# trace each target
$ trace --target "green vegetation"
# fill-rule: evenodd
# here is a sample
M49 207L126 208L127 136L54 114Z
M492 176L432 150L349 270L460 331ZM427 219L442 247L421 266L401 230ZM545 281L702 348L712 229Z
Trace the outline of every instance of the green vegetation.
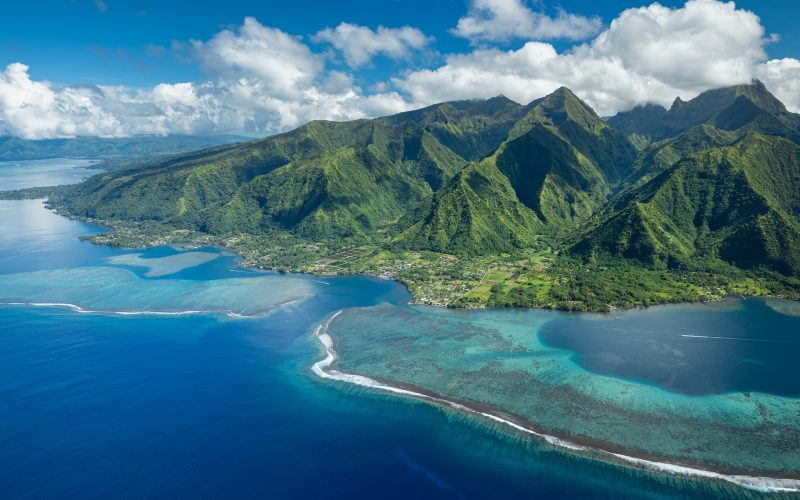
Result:
M389 117L340 123L317 121L277 136L123 166L72 187L6 194L19 197L46 194L60 213L104 224L111 230L94 241L131 247L183 241L230 246L245 256L245 265L328 274L362 273L403 280L420 303L468 307L532 306L582 310L604 310L676 301L710 300L730 294L799 296L800 273L800 117L789 112L759 83L710 91L687 103L678 100L669 111L649 105L604 121L570 91L563 88L524 107L505 98L445 103Z
M752 269L763 267L789 275L800 275L800 168L800 147L785 139L750 133L730 146L711 149L685 157L668 170L643 186L621 197L605 219L587 233L573 248L583 255L603 253L635 260L654 267L671 267L684 266L696 261L721 259L742 268Z
M395 246L464 255L477 255L503 252L534 245L536 238L536 228L541 225L533 213L518 200L509 182L488 159L464 168L451 182L408 213L397 225L400 231L394 241Z

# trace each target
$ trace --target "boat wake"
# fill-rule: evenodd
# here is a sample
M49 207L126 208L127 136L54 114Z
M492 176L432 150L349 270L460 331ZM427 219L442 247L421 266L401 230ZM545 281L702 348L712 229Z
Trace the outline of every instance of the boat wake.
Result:
M681 337L688 338L709 339L732 340L736 341L753 342L776 343L782 343L778 340L762 339L757 339L738 337L714 336L699 335L687 334L682 334Z
M312 366L312 371L321 378L340 381L399 395L412 397L492 420L555 446L588 455L605 457L614 462L623 462L630 465L662 473L684 475L724 481L753 490L764 492L800 492L800 480L743 475L725 474L708 470L645 459L613 452L599 448L585 446L554 436L542 433L508 418L492 413L480 410L446 398L414 391L410 389L391 385L365 376L342 372L331 368L337 357L332 336L328 332L329 324L344 311L340 310L318 326L315 332L316 337L325 349L326 357Z

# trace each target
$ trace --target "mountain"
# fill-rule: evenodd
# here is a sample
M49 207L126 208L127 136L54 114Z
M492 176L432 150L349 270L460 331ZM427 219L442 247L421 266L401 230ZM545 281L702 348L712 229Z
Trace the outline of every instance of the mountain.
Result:
M637 153L635 147L619 132L598 116L594 111L567 88L561 87L551 94L530 104L530 111L516 123L509 134L509 141L519 137L538 125L542 125L560 137L587 159L600 171L610 186L618 185L625 176Z
M676 265L718 258L742 268L765 267L786 274L800 274L800 151L800 147L785 139L751 132L730 146L710 149L687 156L647 183L617 200L604 219L587 233L571 250L584 254L604 253L639 261L649 265Z
M313 238L328 237L370 236L377 228L398 219L412 206L439 188L468 162L457 150L468 158L476 158L498 146L525 108L501 96L487 101L463 101L442 104L390 117L341 123L314 121L285 134L141 164L132 169L97 176L78 186L66 202L71 212L81 216L133 220L154 220L219 234L282 229Z
M636 151L625 138L596 115L594 111L567 89L562 87L551 94L528 105L528 111L512 127L507 138L494 153L462 176L458 176L447 186L401 220L398 224L402 231L396 242L405 248L434 250L453 253L481 254L529 247L535 239L531 230L552 233L554 228L585 220L605 203L614 185L618 184L634 160Z
M232 135L218 135L196 136L181 135L149 136L123 138L105 138L81 137L70 139L29 140L6 136L0 138L0 161L41 159L65 157L78 158L118 158L131 159L186 152L246 140L244 137Z
M630 139L632 143L641 148L645 147L651 140L651 138L659 137L662 133L663 122L667 113L665 108L657 104L648 103L648 104L637 106L631 110L626 112L621 112L612 117L608 118L608 123Z
M721 130L709 124L702 124L691 128L676 137L658 142L645 148L634 163L623 185L627 188L639 186L661 173L683 157L692 153L712 148L730 145L740 137L737 133Z
M414 123L418 125L445 146L468 161L476 161L492 153L506 137L511 129L525 113L527 108L501 95L487 100L477 100L448 102L379 119L378 120L393 124Z
M800 142L800 117L793 113L788 112L783 104L771 94L762 82L756 80L749 84L710 90L702 93L688 102L676 98L670 109L665 112L660 106L650 105L637 107L630 111L619 113L607 121L628 136L634 135L647 140L657 141L676 136L697 125L708 124L725 131L735 131L740 135L750 131L785 137L796 142Z
M678 101L668 110L651 104L604 120L566 87L523 106L501 96L483 101L455 101L386 117L345 122L314 121L281 135L141 162L126 169L95 176L78 185L60 190L54 204L66 213L108 221L143 222L230 238L245 235L266 240L277 234L307 242L373 246L394 250L423 250L466 256L487 256L550 247L556 255L599 257L651 269L735 266L744 269L766 269L788 275L800 275L800 156L797 142L800 116L791 113L758 82L710 91L688 102ZM574 300L574 294L564 292L560 302Z

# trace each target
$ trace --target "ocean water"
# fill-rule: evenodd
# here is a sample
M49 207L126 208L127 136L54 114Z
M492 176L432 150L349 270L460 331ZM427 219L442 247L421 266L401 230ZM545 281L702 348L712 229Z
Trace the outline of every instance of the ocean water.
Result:
M539 335L546 344L574 352L574 359L580 366L597 373L648 382L678 393L694 395L758 392L800 399L800 386L797 375L797 361L800 357L800 316L780 307L799 303L774 299L746 299L701 305L683 305L652 308L646 311L620 312L598 319L589 315L564 315L544 325Z
M382 308L406 309L407 291L396 283L362 277L326 278L261 273L237 269L237 257L221 249L160 247L146 250L123 250L94 246L77 238L102 229L57 217L36 201L0 201L0 303L0 371L0 498L311 498L673 498L757 495L749 491L672 474L656 474L570 454L550 445L517 437L483 420L420 402L317 377L310 368L325 355L314 333L317 324L339 310L370 312ZM561 349L587 380L606 376L602 365L584 369L579 345ZM546 339L552 344L569 342L567 337ZM385 315L373 319L392 326ZM658 382L632 383L646 387Z
M90 168L93 162L89 160L62 158L57 159L14 161L0 161L0 191L11 190L33 187L41 187L75 183L85 178L102 171Z

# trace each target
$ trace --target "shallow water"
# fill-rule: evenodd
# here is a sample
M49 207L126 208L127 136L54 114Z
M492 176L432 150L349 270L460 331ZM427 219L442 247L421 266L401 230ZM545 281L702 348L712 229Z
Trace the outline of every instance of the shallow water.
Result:
M702 306L677 306L628 313L624 319L595 315L571 315L545 311L454 311L424 307L388 305L346 310L331 321L328 331L335 341L339 357L333 368L349 373L413 384L447 397L486 404L524 418L545 432L577 443L623 454L731 473L770 476L796 475L800 467L800 399L759 392L727 392L704 394L712 377L712 386L731 386L744 379L735 372L745 368L766 378L788 376L779 387L797 389L798 379L790 375L798 354L797 336L800 331L800 318L781 315L757 299ZM665 326L692 327L695 335L712 336L734 310L743 329L736 333L752 342L699 338L686 338ZM694 342L737 342L761 346L778 340L785 355L737 349L735 357L719 349L695 349ZM587 371L578 360L588 355L618 369L613 377ZM681 393L668 390L679 377L688 388L690 379L682 380L684 372L696 373L696 390ZM541 337L580 347L585 355L543 343ZM772 372L740 361L744 355L756 362L773 363ZM559 338L563 322L581 323L585 336L567 328ZM645 365L651 378L666 381L663 387L637 376ZM757 321L750 323L740 316L750 310Z
M189 250L169 247L133 251L94 246L77 238L101 229L57 217L35 201L0 201L0 301L63 301L99 312L84 314L63 306L0 305L0 498L216 497L261 498L530 498L673 498L750 495L748 491L724 484L634 470L566 454L553 447L513 436L491 423L404 398L319 379L309 368L325 354L313 334L316 323L344 308L378 306L405 310L406 289L392 282L359 277L327 279L242 271L231 253L211 248ZM433 331L440 313L462 321L454 336L464 339L487 324L472 325L470 313L411 308L420 317L416 332ZM484 347L504 340L491 339L453 351L452 355L489 359L499 354ZM112 312L177 311L190 307L208 312L178 316L120 315ZM530 332L534 312L511 313L513 328ZM559 348L572 373L581 373L587 382L602 377L570 361L570 352ZM212 260L181 258L188 252L215 253ZM255 319L235 319L226 313L263 313ZM370 328L393 325L381 316L382 324L364 324ZM160 269L159 276L146 276L150 269Z

